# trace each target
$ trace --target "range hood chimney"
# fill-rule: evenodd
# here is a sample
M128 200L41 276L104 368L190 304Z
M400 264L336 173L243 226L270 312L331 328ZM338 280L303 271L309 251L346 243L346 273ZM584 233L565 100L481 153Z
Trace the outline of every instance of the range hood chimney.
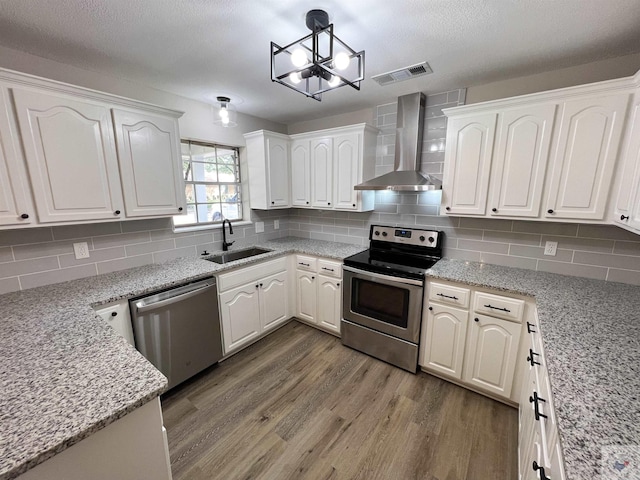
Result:
M422 92L402 96L398 98L394 171L366 181L354 187L355 190L382 190L405 191L421 191L442 189L441 181L429 175L420 174L420 162L424 124L424 110L426 98Z

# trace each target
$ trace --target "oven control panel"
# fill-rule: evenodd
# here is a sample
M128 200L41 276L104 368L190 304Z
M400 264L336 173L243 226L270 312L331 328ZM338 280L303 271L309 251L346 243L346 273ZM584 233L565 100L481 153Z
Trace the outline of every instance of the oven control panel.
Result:
M429 247L437 247L439 232L436 231L408 228L383 226L371 225L370 240L377 241L396 243Z

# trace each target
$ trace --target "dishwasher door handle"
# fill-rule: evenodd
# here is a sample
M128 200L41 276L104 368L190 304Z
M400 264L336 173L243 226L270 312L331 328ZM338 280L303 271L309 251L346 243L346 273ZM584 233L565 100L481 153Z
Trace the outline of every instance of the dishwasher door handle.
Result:
M143 313L147 311L159 308L179 302L190 298L199 294L206 289L215 288L215 285L210 284L199 288L185 293L156 302L147 304L143 300L135 303L137 313Z

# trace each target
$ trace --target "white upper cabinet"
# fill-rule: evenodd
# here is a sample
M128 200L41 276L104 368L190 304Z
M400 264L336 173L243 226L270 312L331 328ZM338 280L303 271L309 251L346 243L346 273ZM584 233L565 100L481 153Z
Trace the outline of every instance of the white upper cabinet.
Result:
M550 180L545 216L555 218L562 218L600 220L604 219L608 197L622 134L629 97L628 93L584 98L564 102L556 144L552 160L553 169Z
M609 202L617 160L623 151L621 147L623 135L632 126L626 115L630 98L638 80L625 78L445 109L448 122L441 214L565 222L608 223L614 211L618 218L627 214L634 197L632 179L619 180L618 202ZM627 143L627 157L633 157L632 149L639 147L632 141ZM635 166L627 166L628 176L634 178ZM608 204L612 213L607 215Z
M321 138L319 139L312 139L310 143L310 151L312 178L311 192L312 196L312 206L319 208L331 208L332 202L333 174L333 138Z
M24 167L21 163L19 155L16 151L17 145L13 142L10 118L10 101L6 90L0 88L0 226L11 225L28 225L34 221L33 207L28 195L28 183Z
M30 178L38 214L38 220L43 223L54 222L121 218L123 205L115 146L109 108L103 104L86 99L77 99L67 95L29 89L16 88L12 90Z
M500 114L490 187L490 215L497 216L537 217L540 213L542 194L557 104L545 104L508 110Z
M250 204L251 208L264 210L290 207L290 193L289 136L262 130L245 135L246 142L250 193Z
M442 214L484 215L486 210L489 180L496 124L497 114L492 113L470 116L450 118L447 129L445 169L442 199Z
M309 142L308 140L294 140L291 144L291 205L295 207L311 207L311 176Z
M621 227L640 234L640 87L636 91L632 107L623 156L624 161L614 213L613 221ZM637 80L640 84L640 75Z
M356 210L358 201L358 192L353 189L354 185L359 184L358 175L361 160L359 136L356 132L351 134L341 135L336 136L334 140L335 173L334 192L334 208L348 210Z
M177 119L156 116L140 112L114 109L112 113L115 128L126 216L133 217L179 214L184 208L185 199L182 178L182 167L179 154L180 142Z

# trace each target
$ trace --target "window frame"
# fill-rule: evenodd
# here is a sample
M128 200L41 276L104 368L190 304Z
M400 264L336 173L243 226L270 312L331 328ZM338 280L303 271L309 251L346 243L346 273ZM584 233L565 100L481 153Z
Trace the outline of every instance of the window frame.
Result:
M196 222L180 224L175 222L177 218L182 218L186 215L177 215L172 218L173 227L174 231L185 231L202 230L214 228L220 228L225 217L222 214L222 206L226 203L231 203L236 204L240 218L232 219L227 219L236 224L246 224L251 222L246 219L246 208L245 191L242 179L244 175L241 157L241 148L236 146L224 145L224 144L183 138L180 142L181 150L182 180L185 187L183 193L187 210L193 205L196 209ZM193 180L193 168L191 171L192 180L188 180L184 166L184 161L188 162L191 169L194 163L211 163L215 165L231 165L214 162L201 162L193 159L191 148L192 144L203 147L213 148L215 157L217 159L217 149L231 150L235 152L235 163L233 164L236 175L236 182L230 182L212 181ZM196 196L196 185L213 185L220 186L231 185L235 186L237 194L241 200L234 202L217 202L220 206L220 210L221 216L219 220L213 220L205 222L198 221L197 210L197 205L216 204L214 203L198 202ZM189 202L187 198L187 186L193 184L194 202ZM184 144L189 145L189 158L185 161L182 149Z

